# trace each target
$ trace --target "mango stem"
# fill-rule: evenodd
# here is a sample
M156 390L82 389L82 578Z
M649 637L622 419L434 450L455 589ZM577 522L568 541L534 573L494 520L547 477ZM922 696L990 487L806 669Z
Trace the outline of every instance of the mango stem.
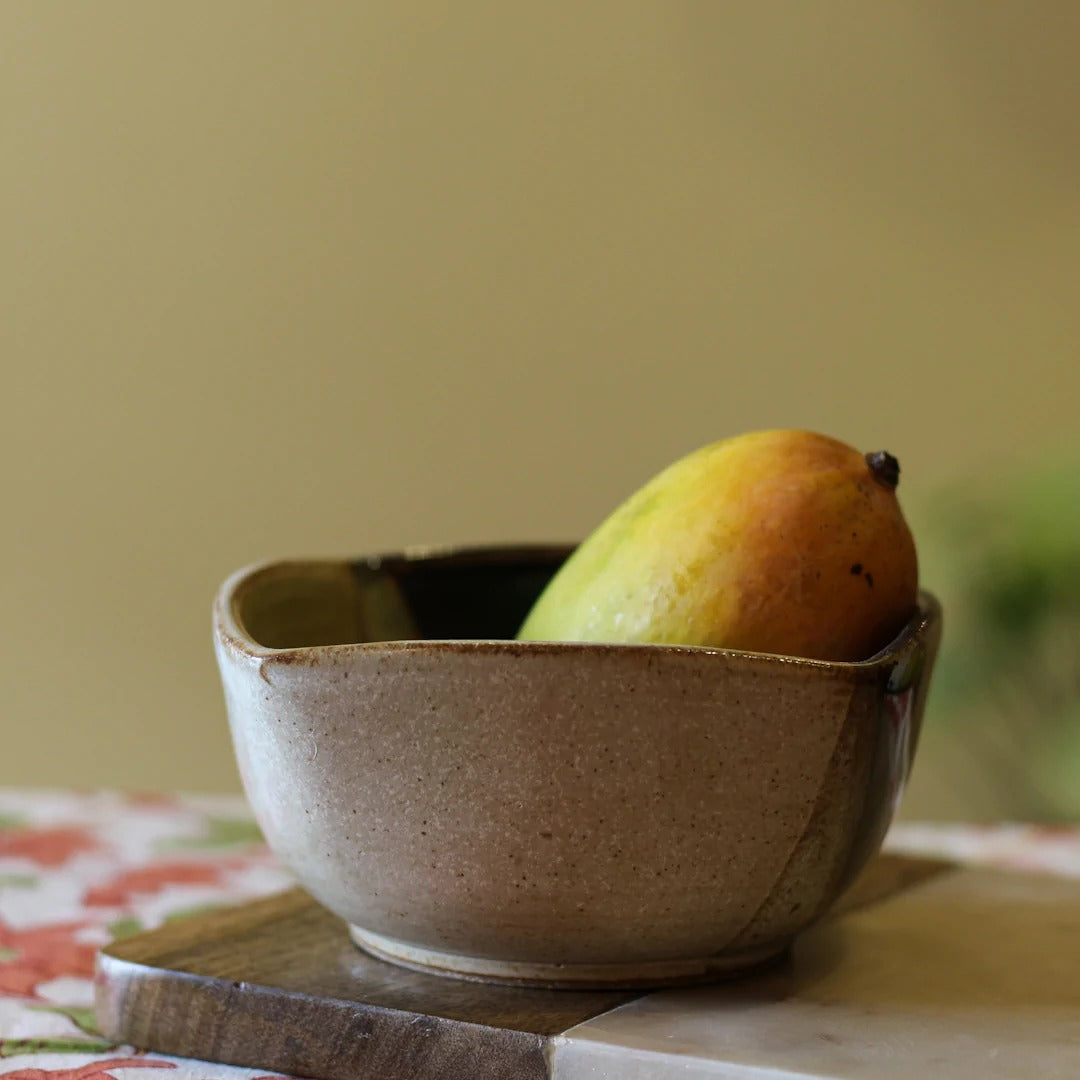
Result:
M875 479L880 483L894 490L898 485L900 473L900 466L897 458L886 451L877 451L865 454L865 459Z

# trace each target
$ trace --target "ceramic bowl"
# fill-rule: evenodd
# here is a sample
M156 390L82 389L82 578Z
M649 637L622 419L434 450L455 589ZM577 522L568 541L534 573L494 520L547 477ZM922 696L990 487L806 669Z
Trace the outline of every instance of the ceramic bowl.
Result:
M649 986L701 981L758 963L780 952L823 913L879 846L907 777L940 632L940 607L924 592L913 620L886 650L862 663L833 663L704 648L511 641L527 610L570 549L533 547L427 552L356 560L275 562L239 571L222 586L215 604L216 645L239 768L252 807L272 849L318 901L345 920L360 947L399 964L469 978L550 986Z

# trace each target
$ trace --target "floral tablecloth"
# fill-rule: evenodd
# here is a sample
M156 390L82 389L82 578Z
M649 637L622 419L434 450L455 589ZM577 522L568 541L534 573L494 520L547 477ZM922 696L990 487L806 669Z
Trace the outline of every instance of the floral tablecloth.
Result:
M117 793L0 790L0 1074L19 1080L149 1080L165 1072L177 1080L252 1080L266 1073L142 1052L105 1041L95 1029L92 1008L92 979L95 950L114 939L213 907L235 903L284 888L292 881L267 852L242 800L234 797L177 797ZM939 826L904 824L895 826L886 844L893 850L944 855L960 859L1080 877L1080 828L1041 828L1030 826Z

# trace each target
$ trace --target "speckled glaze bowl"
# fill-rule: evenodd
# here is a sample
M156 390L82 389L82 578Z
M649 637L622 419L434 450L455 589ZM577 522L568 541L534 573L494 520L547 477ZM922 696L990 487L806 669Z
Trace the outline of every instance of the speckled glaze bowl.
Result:
M216 645L238 762L249 800L270 845L316 899L345 920L360 947L397 963L460 977L551 986L653 986L701 981L758 963L778 953L822 914L880 845L908 773L940 631L940 607L925 593L913 620L889 647L864 663L833 663L688 647L516 642L511 639L529 606L568 553L566 548L502 548L332 561L277 562L242 570L224 583L215 603Z

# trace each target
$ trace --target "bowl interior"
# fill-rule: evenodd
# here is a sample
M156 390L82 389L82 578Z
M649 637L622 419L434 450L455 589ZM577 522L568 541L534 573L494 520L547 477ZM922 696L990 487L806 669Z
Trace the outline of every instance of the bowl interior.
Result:
M271 565L251 576L233 596L233 617L255 644L272 650L367 642L425 639L513 639L532 604L573 548L565 546L486 549L378 557L344 562L290 562Z

